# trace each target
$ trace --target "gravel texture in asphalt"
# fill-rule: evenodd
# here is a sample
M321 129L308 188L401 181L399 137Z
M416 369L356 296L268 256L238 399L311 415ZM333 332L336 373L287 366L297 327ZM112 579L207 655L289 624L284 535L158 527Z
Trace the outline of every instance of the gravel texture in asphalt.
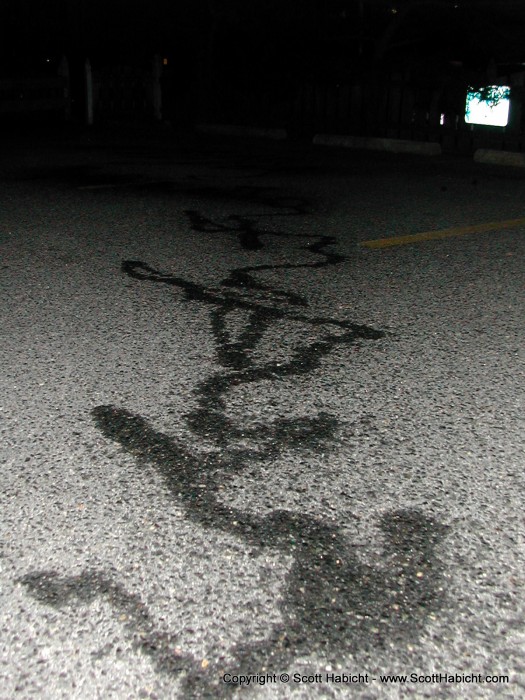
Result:
M524 568L524 227L377 250L360 249L359 241L523 216L524 175L447 157L437 160L377 153L340 152L299 145L164 134L109 137L96 133L11 140L0 168L2 261L1 542L1 698L289 698L521 698L525 695ZM381 680L385 674L407 675L407 680Z

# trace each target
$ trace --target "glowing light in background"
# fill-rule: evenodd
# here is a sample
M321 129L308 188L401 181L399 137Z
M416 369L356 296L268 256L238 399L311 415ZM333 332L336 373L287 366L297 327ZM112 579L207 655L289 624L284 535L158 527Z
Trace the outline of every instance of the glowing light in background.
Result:
M466 103L465 118L466 123L497 126L503 127L507 125L510 105L510 88L507 86L490 86L477 90L472 89L468 91Z

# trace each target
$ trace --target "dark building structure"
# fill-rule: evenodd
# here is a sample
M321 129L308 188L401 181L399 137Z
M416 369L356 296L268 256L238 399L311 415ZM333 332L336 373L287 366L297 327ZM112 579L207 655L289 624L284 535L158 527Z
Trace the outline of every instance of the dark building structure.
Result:
M0 114L52 112L55 116L89 121L161 119L186 126L199 121L208 121L283 127L300 137L321 131L439 140L448 148L468 150L473 147L473 129L464 123L465 96L468 86L511 85L513 109L506 131L484 132L485 139L505 137L504 147L521 150L524 127L521 107L525 69L525 4L520 0L255 0L249 3L239 0L50 0L44 4L33 0L4 0L1 7Z

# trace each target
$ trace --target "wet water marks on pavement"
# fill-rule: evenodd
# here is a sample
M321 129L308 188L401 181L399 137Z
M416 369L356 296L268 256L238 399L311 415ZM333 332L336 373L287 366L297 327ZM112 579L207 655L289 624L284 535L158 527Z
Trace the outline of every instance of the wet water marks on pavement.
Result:
M376 523L383 542L383 560L372 565L361 561L357 549L337 523L277 508L269 514L257 515L225 503L223 487L232 476L274 461L286 452L326 452L337 447L338 418L327 412L249 423L229 415L228 400L232 390L266 381L271 383L307 376L316 371L335 348L383 339L385 331L333 317L312 315L306 295L261 281L259 273L269 270L310 270L338 265L345 259L332 250L336 240L330 236L299 236L307 261L234 267L216 288L164 271L138 260L124 260L121 272L140 283L161 285L188 302L207 305L218 370L194 386L194 407L182 418L191 438L182 439L157 431L146 418L114 405L100 405L91 412L99 431L135 458L137 463L155 467L169 492L183 506L185 517L196 525L231 535L262 554L270 550L292 558L278 605L282 618L262 641L239 643L229 651L234 660L227 670L237 673L282 672L300 657L316 654L329 660L365 649L377 648L420 635L430 613L440 607L442 595L437 549L447 531L443 524L415 509L398 509L383 513ZM55 572L30 572L22 581L35 598L50 605L85 604L102 595L125 620L138 648L149 655L161 671L182 674L186 694L218 696L228 691L219 682L223 659L211 657L205 668L189 655L175 654L177 638L157 631L145 606L102 572L87 571L77 577L65 577ZM259 230L256 218L236 215L218 221L192 209L186 213L192 230L207 235L235 236L243 249L258 250L275 236L290 238L290 233ZM306 331L285 360L253 354L266 333L282 321L298 323ZM234 314L242 319L240 330L233 336L229 320Z

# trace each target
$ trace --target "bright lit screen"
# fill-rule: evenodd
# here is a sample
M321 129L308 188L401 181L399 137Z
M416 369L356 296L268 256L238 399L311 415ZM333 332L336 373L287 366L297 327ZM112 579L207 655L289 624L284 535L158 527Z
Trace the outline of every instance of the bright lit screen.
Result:
M480 90L468 90L466 103L465 118L466 123L499 126L505 127L508 122L510 99L510 88L507 86L489 86Z

